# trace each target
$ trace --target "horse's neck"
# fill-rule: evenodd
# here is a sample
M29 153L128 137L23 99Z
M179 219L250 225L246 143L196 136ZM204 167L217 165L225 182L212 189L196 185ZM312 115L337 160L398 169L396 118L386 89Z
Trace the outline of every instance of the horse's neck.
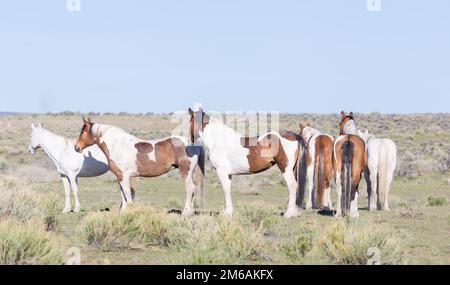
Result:
M137 139L136 137L128 133L127 133L121 129L113 126L107 125L98 124L94 124L92 131L93 136L95 137L100 144L104 142L107 146L111 146L116 140L121 139L127 138L128 139Z
M63 137L54 134L47 130L43 130L43 132L41 136L41 145L43 149L52 160L56 165L60 159L62 152L66 149L68 140Z
M203 133L203 140L207 147L211 148L216 145L239 143L240 139L242 136L241 134L235 131L221 122L214 121L205 126Z

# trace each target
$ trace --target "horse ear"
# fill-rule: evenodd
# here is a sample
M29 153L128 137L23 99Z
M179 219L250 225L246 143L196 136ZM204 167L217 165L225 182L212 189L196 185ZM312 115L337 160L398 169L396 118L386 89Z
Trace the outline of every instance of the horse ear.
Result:
M194 114L194 111L189 107L188 111L191 116L195 115Z
M352 117L353 117L354 113L352 112L350 112L349 116Z
M90 125L92 123L91 119L92 118L88 117L87 121Z
M82 118L84 123L87 123L87 121L84 116L83 114Z
M30 129L35 130L35 128L36 128L34 124L32 122L31 127L32 128Z
M305 127L306 126L302 123L300 123L299 126L302 131Z
M346 116L346 115L344 111L340 111L342 112L340 113L343 118Z

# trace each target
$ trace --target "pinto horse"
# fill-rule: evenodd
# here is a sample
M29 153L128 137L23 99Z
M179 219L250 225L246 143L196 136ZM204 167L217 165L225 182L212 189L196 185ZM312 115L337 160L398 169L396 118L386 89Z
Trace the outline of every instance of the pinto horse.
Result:
M40 147L48 155L54 164L60 176L64 186L65 194L65 206L62 213L67 213L71 211L70 188L72 191L75 202L74 212L80 212L81 206L78 197L78 177L96 177L108 172L108 164L105 156L97 146L93 146L85 149L82 153L77 153L74 149L74 142L53 133L46 129L40 124L36 126L32 124L31 140L29 147L29 152L33 155Z
M323 134L318 130L311 127L300 124L300 134L306 142L307 148L307 166L308 188L308 197L306 209L315 208L327 208L331 210L333 209L331 198L331 194L330 183L333 178L333 153L334 139L329 135Z
M188 138L176 136L172 136L164 139L147 141L138 138L114 126L93 123L89 117L86 121L83 117L83 126L78 140L75 146L75 151L80 152L89 145L97 144L107 158L110 170L115 174L120 185L122 197L121 210L125 209L127 205L134 203L134 196L135 188L130 182L130 178L135 177L156 177L166 173L177 167L185 184L186 194L186 200L185 207L182 213L183 216L190 216L194 214L193 203L194 191L199 187L200 195L203 196L203 182L204 166L203 149L200 147L188 147Z
M233 175L257 174L277 165L281 171L289 189L289 201L287 210L284 215L287 218L299 216L303 203L303 196L306 183L306 153L303 140L299 135L292 132L277 132L273 131L261 136L253 137L245 137L226 125L220 120L212 118L205 114L201 108L196 112L189 108L190 120L190 132L191 142L195 142L199 138L209 151L209 160L216 171L223 187L225 198L225 208L223 214L231 217L233 213L233 205L231 197L231 181Z
M362 173L366 165L367 157L365 149L365 143L363 139L352 133L357 131L352 111L348 116L342 110L341 114L340 131L340 136L335 140L334 147L334 165L336 185L337 195L338 195L336 216L346 216L349 211L351 217L359 217L358 208L358 189L360 182Z
M358 131L359 136L366 142L366 147L368 159L367 166L364 173L367 184L367 188L369 199L369 211L382 210L389 210L389 206L388 197L392 180L396 166L397 156L397 149L395 143L389 139L378 139L367 131L363 132Z

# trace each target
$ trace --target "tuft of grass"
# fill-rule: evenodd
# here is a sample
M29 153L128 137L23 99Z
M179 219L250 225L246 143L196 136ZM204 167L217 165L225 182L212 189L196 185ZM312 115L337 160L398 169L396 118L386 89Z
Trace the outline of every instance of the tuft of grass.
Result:
M297 262L301 261L304 256L312 249L313 245L313 240L311 235L309 234L303 234L299 236L292 242L283 244L280 249L285 255L293 262Z
M401 264L405 262L405 256L402 250L401 240L404 238L393 232L375 228L369 228L354 222L349 223L344 221L339 221L326 229L325 234L319 241L319 249L323 255L329 259L331 263L340 264L363 265L368 263L371 254L373 250L379 252L379 262L382 264Z
M271 260L267 250L267 246L263 239L262 231L249 229L234 221L223 218L217 219L210 217L198 217L200 218L187 220L186 223L174 223L170 229L171 235L170 247L175 249L181 252L174 263L181 264L241 264L256 263L266 260Z
M32 192L26 184L20 182L16 179L12 177L2 175L0 178L0 218L13 218L19 221L27 221L36 216L40 215L38 204L37 206L36 193Z
M56 195L50 195L46 197L41 199L40 205L40 209L42 218L42 221L47 231L52 231L56 229L58 224L57 216L62 210L60 201Z
M255 230L262 230L266 234L276 233L279 227L280 217L275 216L275 210L268 208L267 205L268 204L256 203L244 205L240 210L238 218L239 222L244 226L248 226Z
M63 259L64 253L57 240L50 233L46 232L40 227L32 223L23 223L11 220L0 222L0 265L24 265L37 264L41 265L46 264L63 264Z
M442 196L428 196L427 201L427 206L431 207L438 206L444 206L448 204L448 200L446 197Z

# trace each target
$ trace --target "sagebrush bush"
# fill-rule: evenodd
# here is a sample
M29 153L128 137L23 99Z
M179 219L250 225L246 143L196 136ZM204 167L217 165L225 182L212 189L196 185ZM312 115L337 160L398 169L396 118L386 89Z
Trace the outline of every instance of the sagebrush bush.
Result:
M309 234L303 234L299 236L292 242L283 244L281 247L281 249L292 262L296 262L301 261L304 256L312 249L313 245L313 240L311 235Z
M427 199L427 206L433 207L434 206L444 206L448 204L448 200L446 197L442 196L428 196Z
M405 262L405 256L402 250L402 243L403 237L393 232L372 227L370 228L356 222L351 222L339 221L332 225L325 230L325 235L319 241L319 248L323 255L329 259L331 263L340 264L346 264L363 265L367 263L369 259L369 249L374 248L378 249L380 253L380 260L381 264L401 264Z
M279 226L280 218L276 216L276 211L265 204L261 203L253 203L244 205L239 211L238 215L238 219L241 224L245 226L249 226L253 229L259 230L263 230L265 234L268 234L276 232Z
M61 247L59 241L49 233L44 231L40 226L32 222L24 223L17 221L10 220L6 221L0 222L0 265L7 265L46 264L63 264L63 260L64 252Z

